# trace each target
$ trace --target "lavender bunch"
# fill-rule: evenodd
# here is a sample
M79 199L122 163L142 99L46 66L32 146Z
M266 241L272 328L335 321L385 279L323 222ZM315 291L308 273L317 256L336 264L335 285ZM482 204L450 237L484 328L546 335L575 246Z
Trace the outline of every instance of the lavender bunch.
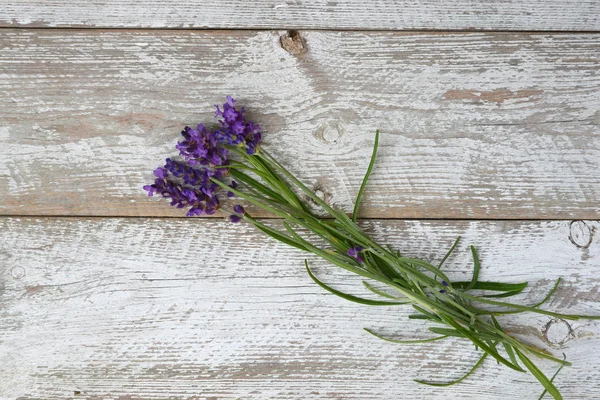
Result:
M551 298L560 283L560 278L544 299L534 305L521 305L500 300L519 294L527 287L528 283L479 282L480 263L475 247L470 247L473 259L473 275L470 281L453 281L440 269L456 247L460 238L455 241L439 265L433 265L427 261L403 256L400 252L379 244L363 231L356 221L362 195L375 162L380 132L375 134L375 143L369 166L359 190L352 216L329 205L293 175L261 146L260 125L245 119L245 110L236 108L236 101L228 96L222 107L216 106L217 125L210 129L200 123L195 130L187 126L182 132L183 140L176 145L181 161L167 158L165 164L154 171L155 182L144 187L150 196L159 195L170 200L172 206L188 209L187 216L212 215L219 210L227 212L230 222L246 221L269 236L295 248L314 254L337 266L366 278L364 286L378 296L377 300L358 297L332 288L316 277L305 259L305 267L310 278L324 289L347 300L371 306L411 306L415 312L408 318L428 320L432 325L428 330L437 336L419 340L396 340L385 338L370 330L364 329L378 338L404 344L431 342L453 337L469 340L482 352L481 357L469 371L457 380L441 383L417 380L424 385L448 386L461 382L470 375L489 357L513 370L532 373L545 389L540 398L547 392L556 399L563 399L552 379L547 378L529 357L534 356L554 361L562 367L571 363L555 357L550 353L511 336L503 330L497 318L502 315L530 312L566 319L600 319L595 316L561 314L539 308ZM239 199L283 219L284 230L275 229L255 219L239 203ZM326 218L317 216L301 198L300 193L320 207ZM369 281L387 285L394 294L376 288ZM495 310L486 310L485 305L500 307ZM310 232L310 237L300 234L299 230ZM474 295L474 289L484 294Z

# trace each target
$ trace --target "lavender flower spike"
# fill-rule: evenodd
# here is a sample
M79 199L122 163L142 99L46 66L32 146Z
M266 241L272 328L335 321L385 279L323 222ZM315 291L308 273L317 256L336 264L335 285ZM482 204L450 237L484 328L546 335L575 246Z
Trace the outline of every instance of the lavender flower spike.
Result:
M362 264L364 261L360 255L359 253L363 251L365 249L364 248L360 246L356 246L354 247L349 249L347 252L348 255L356 259L357 262Z

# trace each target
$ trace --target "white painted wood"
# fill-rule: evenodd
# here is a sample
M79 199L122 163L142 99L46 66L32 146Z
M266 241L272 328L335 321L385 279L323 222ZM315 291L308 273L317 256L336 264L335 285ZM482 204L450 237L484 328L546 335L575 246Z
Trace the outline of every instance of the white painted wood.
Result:
M344 301L319 289L305 274L302 253L266 238L244 224L236 225L214 220L160 219L1 218L0 223L0 399L61 399L74 397L86 399L236 399L366 399L370 400L450 398L477 399L535 399L542 391L533 378L488 361L474 377L451 389L425 387L412 382L412 378L449 379L457 377L477 359L472 346L458 340L406 347L383 342L362 331L365 326L391 336L425 338L427 324L407 320L409 308L372 308ZM463 235L463 243L445 268L453 279L467 279L470 271L469 243L478 247L482 262L481 280L499 279L511 282L529 280L532 284L520 301L528 304L541 299L559 275L566 279L547 308L564 312L599 313L600 223L557 221L535 222L391 221L373 220L364 225L379 240L400 248L407 254L438 262L457 235ZM570 321L571 332L563 322L528 315L501 319L510 332L559 356L563 351L575 366L564 369L555 382L567 399L600 399L600 348L597 337L600 322ZM361 281L309 256L319 276L333 286L363 296ZM539 361L540 367L549 374L556 368L550 363Z
M535 1L496 0L492 3L484 0L471 1L467 0L421 0L417 1L399 0L373 1L347 0L343 1L311 0L286 1L278 0L215 0L211 1L191 0L185 2L174 0L121 0L99 1L65 0L48 1L36 0L4 0L0 6L0 26L39 27L100 27L151 28L269 28L366 29L381 29L392 30L415 29L460 30L470 29L489 30L600 30L600 4L593 0L541 0Z
M175 154L173 147L184 125L212 121L212 105L232 93L265 128L265 147L311 186L320 188L333 204L350 211L369 158L375 129L382 131L380 156L364 199L362 217L598 219L600 198L600 34L419 34L339 32L300 32L304 42L284 40L287 51L281 47L280 36L286 32L210 31L153 31L1 30L0 39L0 213L18 215L176 216L182 214L145 195L140 187L152 179L151 171L166 157Z

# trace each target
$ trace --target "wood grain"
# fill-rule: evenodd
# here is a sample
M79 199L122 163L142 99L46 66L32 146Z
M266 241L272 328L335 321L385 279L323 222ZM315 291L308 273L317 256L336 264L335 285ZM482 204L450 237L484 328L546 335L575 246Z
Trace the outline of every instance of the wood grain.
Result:
M265 128L265 147L307 183L323 192L331 203L350 211L369 158L375 130L382 129L380 156L367 190L361 217L379 218L411 218L598 219L600 211L600 35L518 34L429 34L337 32L301 32L302 43L295 45L293 39L282 42L290 52L282 48L280 38L285 32L263 31L156 31L1 30L0 35L0 213L14 215L175 216L182 213L146 196L140 187L152 179L151 171L166 157L175 154L173 147L184 124L213 121L213 104L223 101L226 94L233 94Z
M470 30L600 30L600 4L593 0L545 0L531 1L497 0L492 3L484 0L455 0L451 1L429 0L360 1L298 0L294 1L268 0L245 1L241 0L186 1L168 0L116 0L104 1L60 0L49 1L37 0L4 0L0 6L0 26L25 27L82 27L155 28L255 28L368 29L401 30L405 29Z
M413 378L445 380L460 376L478 357L470 344L458 340L402 347L378 340L360 329L367 326L391 337L425 338L427 325L406 319L410 309L368 307L344 301L323 291L309 280L303 268L304 253L267 239L244 224L235 225L217 220L108 218L0 218L0 398L39 399L90 399L366 399L370 400L452 398L477 399L535 399L542 392L535 379L489 362L466 383L450 388L429 388L412 382ZM457 235L463 235L462 245L444 268L453 279L467 279L470 275L469 243L478 247L482 262L481 280L530 281L531 285L519 301L530 304L542 298L559 275L565 280L547 308L564 312L599 313L600 223L587 221L499 221L493 222L372 220L364 228L380 240L403 250L405 254L438 262ZM555 382L568 400L600 398L600 347L598 343L599 322L554 320L528 315L501 319L510 332L558 355L565 353L575 366L564 369ZM365 295L360 281L309 256L319 276L333 286L358 295ZM549 375L556 367L541 360L538 365Z

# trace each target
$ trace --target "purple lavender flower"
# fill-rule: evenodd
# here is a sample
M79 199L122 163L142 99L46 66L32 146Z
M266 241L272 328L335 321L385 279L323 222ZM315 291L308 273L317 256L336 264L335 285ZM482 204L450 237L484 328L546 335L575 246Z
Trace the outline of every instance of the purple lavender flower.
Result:
M243 206L239 205L234 205L233 209L235 213L240 214L244 214L245 212Z
M210 174L192 167L187 164L167 159L165 166L157 168L154 172L156 179L154 184L143 186L150 196L159 193L162 197L171 199L171 205L179 208L190 207L187 214L189 216L200 215L205 214L210 215L215 213L220 204L216 192L219 186L209 179Z
M163 169L167 171L177 178L181 178L185 184L192 186L202 186L208 184L210 181L210 177L206 170L198 169L191 167L189 164L177 161L167 158L165 165Z
M215 117L221 117L220 121L222 129L217 132L217 136L231 146L241 146L245 148L246 152L250 155L255 154L262 139L259 125L251 121L245 121L245 109L237 110L235 107L236 100L228 96L225 104L223 104L223 111L217 104Z
M177 161L167 157L164 167L157 168L154 172L156 178L154 184L143 186L150 196L158 194L171 200L171 205L179 208L190 207L187 213L188 216L207 214L213 214L219 209L220 203L218 196L221 188L213 179L224 181L229 172L229 155L228 146L239 146L244 148L249 155L256 152L261 141L260 126L252 121L246 121L244 108L238 110L235 106L236 100L229 95L222 107L222 111L217 105L216 117L220 118L221 128L214 130L207 129L205 125L199 124L195 129L188 126L182 131L183 140L177 143L176 147L184 161ZM239 214L245 214L242 206L236 205L233 210ZM240 218L237 214L230 217L233 222L238 222ZM233 189L237 189L237 183L232 180L229 186ZM234 197L233 192L227 191L227 197Z
M352 248L350 248L347 252L347 254L352 257L355 258L358 263L363 263L364 261L360 255L361 254L358 254L364 250L364 248L360 246L356 246Z
M224 143L217 131L213 132L207 130L203 124L199 124L196 130L186 126L181 133L185 140L177 143L176 147L191 166L203 165L214 166L228 165L228 150L223 145Z
M443 286L447 287L449 286L447 282L444 280L441 281L441 282ZM439 292L443 294L447 292L445 289L440 290Z
M166 178L168 173L167 169L160 167L154 171L154 175L158 178L162 179ZM168 158L167 161L169 160Z
M233 189L236 189L238 186L237 182L232 180L229 186L230 187ZM235 195L232 191L228 191L227 194L228 197L231 198L235 196Z
M242 218L240 216L232 214L229 217L230 222L235 223L236 223L240 222Z
M157 178L154 184L144 186L144 189L148 191L149 197L159 193L162 197L171 199L171 205L181 209L187 205L191 205L198 201L198 193L190 189L181 186L169 180Z

